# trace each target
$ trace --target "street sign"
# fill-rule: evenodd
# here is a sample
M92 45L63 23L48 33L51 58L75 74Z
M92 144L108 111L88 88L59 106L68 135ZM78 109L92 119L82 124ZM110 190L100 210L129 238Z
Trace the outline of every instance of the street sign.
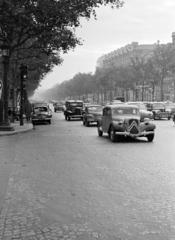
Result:
M2 80L0 80L0 100L2 96L3 84Z

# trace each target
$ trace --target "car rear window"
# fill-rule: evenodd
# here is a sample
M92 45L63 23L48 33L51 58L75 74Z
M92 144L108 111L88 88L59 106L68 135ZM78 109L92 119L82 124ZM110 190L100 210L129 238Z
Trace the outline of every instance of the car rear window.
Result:
M37 107L33 110L39 112L43 112L48 111L48 108L46 107Z
M102 113L102 107L100 106L91 106L93 107L88 107L89 111L90 112L95 113L93 112L98 112Z
M139 112L137 108L128 108L124 107L126 108L117 108L113 109L113 114L116 115L138 115L139 113Z

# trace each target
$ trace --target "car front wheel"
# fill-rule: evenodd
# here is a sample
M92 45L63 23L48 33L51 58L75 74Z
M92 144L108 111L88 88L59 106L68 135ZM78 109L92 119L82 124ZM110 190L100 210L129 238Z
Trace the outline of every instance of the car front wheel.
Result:
M85 126L88 127L89 127L89 123L86 119L85 121Z
M103 132L100 128L100 126L97 127L98 135L100 137L102 137L103 136Z
M111 126L109 133L110 140L113 142L117 141L116 140L116 137L114 128Z
M151 134L147 136L148 142L152 142L154 138L154 134Z

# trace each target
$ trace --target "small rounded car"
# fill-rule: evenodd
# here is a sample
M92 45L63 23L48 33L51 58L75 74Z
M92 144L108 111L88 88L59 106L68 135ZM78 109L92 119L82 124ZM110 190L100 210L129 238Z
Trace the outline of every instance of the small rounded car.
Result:
M92 105L94 104L85 106L85 108L83 114L83 125L88 127L89 126L92 124L97 123L100 118L101 120L102 114L102 108L104 108L100 105L94 105L96 104Z
M150 111L148 111L144 103L143 102L139 102L135 101L137 102L127 102L127 104L134 105L138 106L140 113L140 120L143 121L144 121L145 118L148 119L146 118L153 119L153 113Z
M169 112L170 119L171 117L172 119L175 113L175 103L173 102L168 101L164 103L165 105L166 112Z
M150 102L148 103L147 104L147 109L153 113L153 118L154 120L158 120L166 118L166 119L170 120L171 116L171 114L169 110L167 110L164 102Z
M148 141L148 142L152 142L154 138L155 134L155 130L156 126L149 119L145 119L143 123L140 120L140 113L139 109L136 105L122 104L119 104L115 105L108 105L103 108L103 112L102 117L100 121L98 121L97 126L98 134L101 138L104 132L108 134L111 141L114 142L118 140L120 136L126 137L130 137L134 138L141 137L146 137Z
M58 112L60 112L64 111L64 105L61 103L55 103L53 104L54 108L54 112L60 111Z
M33 125L35 125L37 123L46 123L51 124L52 113L50 108L49 108L48 104L44 104L42 103L40 104L34 104L33 107L32 115L31 117Z

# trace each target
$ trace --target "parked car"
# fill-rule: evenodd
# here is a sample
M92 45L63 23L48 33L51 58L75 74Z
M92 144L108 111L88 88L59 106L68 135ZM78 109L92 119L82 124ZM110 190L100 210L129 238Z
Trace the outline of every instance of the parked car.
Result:
M127 104L134 105L138 106L140 113L140 120L143 121L145 121L143 120L147 118L149 119L153 119L153 113L150 111L148 111L144 103L142 102L127 102Z
M88 126L93 123L97 123L98 121L102 116L102 108L104 108L100 105L87 105L84 110L83 115L83 125Z
M173 102L168 102L170 101L166 102L165 103L165 107L166 111L168 111L170 115L170 116L172 119L175 114L175 103Z
M76 118L82 119L83 117L83 101L79 100L67 100L65 103L65 108L64 112L65 120L66 120L70 121L71 119Z
M133 138L142 137L146 137L149 142L152 142L154 138L154 131L156 127L152 122L147 120L143 122L140 121L140 114L139 109L138 107L134 105L122 104L121 105L117 104L118 105L108 105L103 108L103 114L101 119L97 124L98 134L101 138L104 132L108 134L111 141L114 142L119 139L119 137L123 136L124 137L128 137L128 136Z
M40 104L34 104L33 107L32 113L31 117L33 125L35 125L37 123L47 123L51 124L52 113L50 108L49 108L48 104L44 104L42 103Z
M151 111L153 114L153 119L160 119L167 118L169 121L171 117L170 111L167 110L164 102L150 102L146 104L147 108L147 110Z

